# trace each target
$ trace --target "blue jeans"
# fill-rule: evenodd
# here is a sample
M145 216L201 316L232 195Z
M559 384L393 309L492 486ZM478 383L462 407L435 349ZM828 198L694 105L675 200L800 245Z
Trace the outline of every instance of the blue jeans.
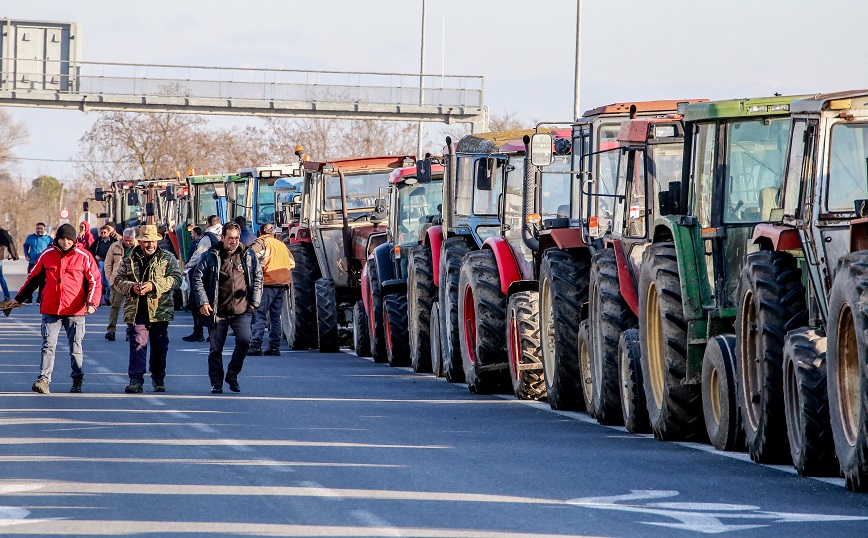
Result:
M2 269L2 260L0 260L0 287L2 290L4 300L10 297L10 296L7 284L3 276Z
M210 349L208 359L209 377L212 385L223 385L223 349L230 326L235 336L235 346L229 363L226 370L225 379L235 381L243 366L243 362L248 350L251 337L251 313L247 312L243 314L226 317L217 316L216 322L209 330Z
M42 318L41 332L43 339L40 377L45 377L50 383L54 367L56 346L61 327L66 331L70 353L70 359L72 372L70 377L74 378L83 376L82 366L83 362L82 342L85 334L85 316L59 316L44 314Z
M253 314L252 330L253 334L250 344L250 348L261 349L265 330L268 324L269 339L268 349L280 349L282 329L281 324L281 318L284 296L286 291L285 287L264 286L263 291L261 305Z
M111 290L106 276L104 267L105 263L104 261L98 261L98 266L102 279L102 287L103 295L101 303L106 303L109 299L109 294Z

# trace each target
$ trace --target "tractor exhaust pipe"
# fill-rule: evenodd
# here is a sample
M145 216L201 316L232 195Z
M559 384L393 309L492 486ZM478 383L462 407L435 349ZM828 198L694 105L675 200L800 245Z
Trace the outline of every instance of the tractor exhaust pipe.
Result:
M534 171L535 167L531 165L531 153L530 146L531 140L529 136L525 135L523 139L525 150L525 162L523 188L522 237L524 244L533 252L539 252L540 244L530 224L527 219L528 215L535 212L536 190L536 175Z
M454 189L457 178L457 159L453 141L451 137L446 137L447 152L445 166L445 174L443 187L442 210L442 219L444 236L447 236L448 232L452 227L453 215L455 210L454 206Z
M349 226L347 204L346 186L344 173L338 168L338 172L340 183L340 187L342 207L341 211L342 221L342 232L344 247L344 254L347 260L347 267L349 267L349 262L352 258L352 242L351 231Z

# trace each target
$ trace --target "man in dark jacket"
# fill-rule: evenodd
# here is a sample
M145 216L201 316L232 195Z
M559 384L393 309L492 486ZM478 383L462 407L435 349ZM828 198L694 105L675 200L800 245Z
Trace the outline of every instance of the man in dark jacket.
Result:
M105 270L105 263L110 246L120 238L114 228L110 225L106 224L100 228L98 238L90 245L89 250L97 262L102 276L103 292L102 304L106 305L110 304L109 297L111 289L111 284L108 280L108 276Z
M253 233L247 226L247 219L243 216L238 216L233 220L239 225L241 232L241 242L244 246L248 247L252 245L256 241L257 237Z
M222 228L222 241L204 253L192 274L193 288L202 322L209 327L210 348L208 362L211 393L222 393L224 374L222 354L228 330L231 326L235 337L235 346L224 379L232 392L241 392L237 377L241 371L251 338L251 324L252 312L258 308L262 298L263 274L258 260L252 251L243 246L240 241L241 230L236 222L228 222Z
M129 255L123 258L114 281L114 289L125 296L124 321L132 325L128 371L130 382L125 388L125 393L142 393L143 388L147 349L150 343L150 369L152 385L155 392L165 392L166 359L168 351L168 323L174 319L173 290L180 288L182 277L180 266L174 255L158 246L160 236L155 225L142 225L136 238L138 244Z
M6 230L0 227L0 289L2 289L3 297L3 301L8 301L10 298L8 287L2 273L2 266L3 260L7 259L18 260L19 258L16 246L14 240Z

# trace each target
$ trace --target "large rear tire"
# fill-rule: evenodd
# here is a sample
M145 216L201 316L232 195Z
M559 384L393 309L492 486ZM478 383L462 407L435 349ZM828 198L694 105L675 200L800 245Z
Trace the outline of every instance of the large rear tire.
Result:
M711 338L707 343L703 358L702 379L702 398L704 419L709 440L716 449L725 451L744 450L744 436L738 407L735 380L735 337L731 333Z
M511 296L508 301L506 322L507 326L510 374L513 392L518 399L527 400L537 400L544 399L546 395L545 382L543 372L540 346L539 315L539 299L538 292L518 292Z
M848 489L859 491L868 491L868 347L866 309L864 305L868 305L868 254L859 252L845 256L835 276L830 295L827 337L827 381L830 416L836 453Z
M488 249L465 254L460 271L459 286L458 316L461 321L459 328L460 347L465 379L469 390L474 393L489 393L501 390L507 385L508 357L506 350L506 326L505 321L506 297L501 289L497 263L494 252Z
M460 383L465 381L460 349L458 307L459 283L461 264L464 255L471 250L463 239L456 237L447 239L442 243L439 274L439 301L441 338L440 340L441 350L440 354L446 379L451 383Z
M316 281L317 334L319 345L319 351L322 353L333 353L339 350L338 314L336 301L334 281L331 279L321 278Z
M317 346L317 319L315 282L321 275L312 244L305 242L289 244L289 249L295 261L295 266L291 272L291 285L287 293L281 323L284 335L290 348L294 350L303 350L312 349Z
M588 298L589 262L585 257L556 249L549 249L544 254L540 270L540 329L541 349L548 402L553 409L580 410L584 408L583 392L581 387L577 345L580 305Z
M408 326L407 297L405 293L387 295L384 299L384 322L386 334L388 364L392 367L410 366L410 353L408 333Z
M583 398L586 412L591 417L596 418L594 388L592 383L590 339L590 325L588 320L585 320L580 323L577 335L577 353L580 366Z
M385 334L385 328L383 312L383 303L376 262L377 260L373 259L368 262L368 273L370 295L369 314L371 349L371 355L375 363L385 363L388 359Z
M618 349L621 403L624 425L630 433L647 433L651 431L649 422L642 377L641 366L641 354L638 329L628 329L620 335Z
M758 251L747 256L740 276L737 296L736 331L737 380L739 402L748 450L752 459L760 463L790 463L783 395L783 356L784 338L787 331L807 325L806 293L802 281L802 274L794 257L790 253L773 251Z
M699 384L685 384L687 373L687 328L681 296L681 289L676 249L671 241L649 245L644 253L639 283L639 327L642 373L650 424L655 437L662 440L692 440L704 437L705 432L701 401L701 389Z
M826 349L827 339L812 329L802 328L787 333L783 353L784 387L784 405L791 458L798 473L803 476L838 476L840 469L836 456L830 418L827 385Z
M430 326L432 303L437 299L437 288L434 284L433 277L433 269L431 249L427 244L409 249L408 260L408 290L407 295L408 307L409 339L411 366L415 373L431 373L431 364L432 342L430 334ZM439 345L438 341L433 345Z
M369 323L367 315L364 309L363 302L359 299L354 306L353 311L353 348L358 357L368 357L371 355L370 348L370 340Z
M623 424L619 385L618 345L621 332L636 326L636 318L621 294L616 256L614 249L606 249L596 252L591 261L589 310L591 345L590 349L591 381L593 387L594 407L597 419L601 424L614 425Z
M441 317L439 309L439 304L436 300L432 305L431 311L430 324L431 351L431 365L432 373L437 377L445 377L441 355Z

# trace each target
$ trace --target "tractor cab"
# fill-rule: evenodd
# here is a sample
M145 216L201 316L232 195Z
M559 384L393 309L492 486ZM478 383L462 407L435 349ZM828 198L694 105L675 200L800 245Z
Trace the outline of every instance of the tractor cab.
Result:
M255 235L261 225L267 223L275 223L275 184L279 179L284 178L300 182L302 175L302 160L294 163L271 164L248 168L243 168L238 171L239 182L227 181L226 190L228 205L228 219L233 219L238 216L244 216Z

